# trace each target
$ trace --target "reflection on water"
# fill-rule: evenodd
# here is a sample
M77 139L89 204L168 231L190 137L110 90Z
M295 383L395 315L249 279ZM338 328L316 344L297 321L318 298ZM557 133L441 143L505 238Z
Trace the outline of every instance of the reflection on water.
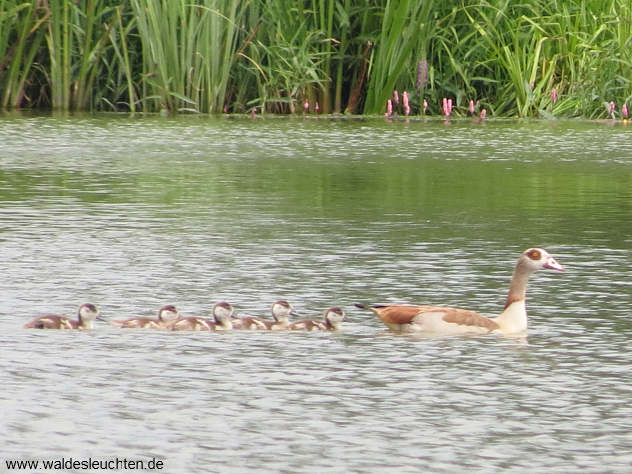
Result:
M581 468L591 471L626 472L632 464L629 343L632 156L628 127L584 123L490 122L483 124L427 122L248 120L125 118L114 116L58 118L9 116L0 118L0 239L4 264L0 299L4 421L0 426L4 459L101 458L164 459L168 472L445 472L506 470L560 472ZM343 305L350 319L341 334L271 333L188 334L116 329L99 323L93 332L36 332L20 328L29 318L46 311L74 313L80 302L95 301L107 318L153 315L162 304L175 303L185 315L208 315L214 301L230 300L241 314L265 315L277 298L288 298L303 317L320 317L326 306ZM529 284L529 340L497 337L415 337L390 334L372 315L353 308L353 302L416 302L463 306L492 315L500 312L515 259L524 248L536 245L548 248L568 270L563 274L537 273Z

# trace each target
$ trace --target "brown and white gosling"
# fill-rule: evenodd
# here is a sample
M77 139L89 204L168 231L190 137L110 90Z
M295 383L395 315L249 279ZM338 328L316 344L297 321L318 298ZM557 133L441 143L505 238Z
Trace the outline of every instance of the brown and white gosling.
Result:
M292 304L285 300L279 300L274 302L271 308L271 312L274 319L271 321L256 317L244 317L237 321L233 320L235 327L241 329L279 330L284 330L289 329L290 323L289 316L299 316L293 310Z
M229 330L233 329L232 319L232 315L234 311L232 305L226 302L220 302L215 304L212 310L213 320L197 317L193 317L179 318L172 323L169 328L175 331L185 330L194 331L216 331Z
M290 324L289 329L292 330L319 331L336 331L340 329L342 323L346 316L343 310L338 307L331 307L324 312L324 320L322 321L308 319L295 322Z
M563 267L545 250L537 248L530 248L523 252L516 263L503 312L499 316L492 318L486 317L473 311L457 308L423 305L402 305L398 304L369 306L362 304L355 304L359 308L371 310L392 330L407 332L421 332L443 334L491 333L512 334L524 333L527 329L526 292L527 282L530 276L539 269L548 269L558 271L564 271Z
M158 318L141 317L137 317L124 320L111 320L110 323L114 326L124 328L140 328L163 329L168 328L171 323L180 317L179 311L177 309L174 305L165 305L158 312Z
M73 320L61 315L46 315L38 317L25 324L23 328L48 329L81 329L88 330L93 328L94 320L98 319L104 321L98 309L94 304L88 303L84 303L79 307L77 320Z

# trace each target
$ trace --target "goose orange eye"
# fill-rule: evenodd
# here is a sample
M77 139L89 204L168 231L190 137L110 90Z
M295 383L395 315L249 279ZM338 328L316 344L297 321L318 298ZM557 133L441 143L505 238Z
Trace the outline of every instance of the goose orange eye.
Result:
M536 261L541 259L541 252L538 250L534 249L530 251L527 254L529 258Z

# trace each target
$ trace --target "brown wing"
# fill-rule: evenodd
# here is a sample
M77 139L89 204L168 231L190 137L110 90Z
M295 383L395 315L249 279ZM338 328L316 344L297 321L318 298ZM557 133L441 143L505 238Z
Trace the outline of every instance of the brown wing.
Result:
M120 321L116 320L111 322L112 325L118 326L124 328L139 328L152 327L156 324L156 320L152 318L142 317L136 317L138 318L133 318L126 320Z
M489 318L481 315L475 312L457 308L441 308L446 311L443 319L445 322L468 326L474 326L489 329L487 330L492 331L499 328L499 326L496 322Z
M414 319L427 313L443 313L442 319L447 323L452 323L460 325L481 327L492 331L499 328L498 324L494 321L473 311L458 308L423 305L414 306L412 305L386 305L382 306L375 306L368 308L376 313L385 324L389 325L414 324Z
M202 331L210 330L209 322L202 318L192 317L187 318L183 318L176 320L170 328L170 329L175 330L204 330Z
M24 328L49 329L71 329L77 327L77 322L68 319L67 317L55 315L46 315L34 319L28 323L24 325Z
M263 330L267 329L266 323L263 319L256 317L246 317L239 319L239 324L235 324L235 320L233 319L234 327L238 329L256 329Z
M192 320L196 318L180 318L176 320L170 325L170 329L175 331L180 330L189 330L191 329L193 324Z
M289 329L289 325L287 322L269 321L264 321L267 330L285 330Z
M395 324L410 324L416 316L420 314L422 306L398 305L386 305L382 306L373 306L368 308L374 311L383 322L388 325Z
M302 320L291 324L289 327L290 330L305 330L309 331L316 330L327 330L326 324L320 321L310 320Z

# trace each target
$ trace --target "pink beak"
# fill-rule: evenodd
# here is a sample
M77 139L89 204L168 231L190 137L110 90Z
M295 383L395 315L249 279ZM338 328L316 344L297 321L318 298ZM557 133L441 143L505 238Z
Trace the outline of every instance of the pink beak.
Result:
M549 257L546 262L544 266L544 268L545 268L558 271L564 271L564 267L559 264L553 257Z

